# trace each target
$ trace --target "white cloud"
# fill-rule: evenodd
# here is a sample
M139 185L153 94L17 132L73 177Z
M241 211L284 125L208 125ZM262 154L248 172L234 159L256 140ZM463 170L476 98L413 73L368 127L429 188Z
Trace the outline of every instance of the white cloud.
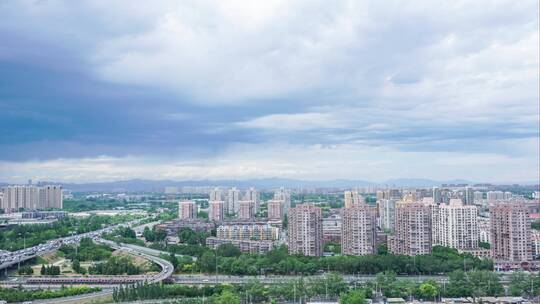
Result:
M129 179L133 178L186 180L211 179L285 177L318 180L344 178L366 180L375 182L397 177L444 179L464 178L476 181L497 182L520 181L535 181L538 177L538 160L531 154L510 157L493 153L472 154L457 152L404 152L386 147L377 147L347 144L333 145L295 145L276 143L263 145L238 144L231 147L222 155L194 161L186 161L133 156L122 158L104 157L80 159L62 159L46 161L14 162L0 162L0 180L12 182L23 182L30 178L37 180L50 180L68 182L109 181ZM502 175L501 164L507 169Z

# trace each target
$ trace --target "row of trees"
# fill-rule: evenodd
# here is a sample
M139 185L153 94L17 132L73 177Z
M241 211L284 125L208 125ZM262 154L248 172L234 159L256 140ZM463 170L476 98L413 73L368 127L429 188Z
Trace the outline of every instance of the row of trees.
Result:
M135 265L130 258L124 257L112 256L105 262L96 263L88 268L88 273L94 275L125 275L123 274L132 275L136 275L142 273L143 269L140 267Z
M51 276L60 275L61 271L59 266L49 265L45 265L43 263L40 272L41 275L47 275Z
M378 274L374 280L366 283L353 283L349 285L340 274L330 273L320 276L313 276L271 285L266 285L256 280L240 285L222 285L201 287L180 285L168 285L140 283L136 285L115 289L113 296L116 302L179 297L191 298L206 297L210 303L240 303L240 298L253 303L270 303L280 301L303 301L315 298L334 299L339 298L341 304L359 304L366 303L365 298L373 298L376 293L380 293L385 297L398 297L406 299L436 300L442 297L467 297L500 296L504 295L504 289L497 274L489 271L473 271L465 272L458 270L449 274L449 282L442 285L434 281L430 280L420 282L415 280L398 279L392 271ZM540 296L540 275L536 274L515 273L512 277L509 289L511 295L520 296Z
M160 299L176 297L184 297L188 298L203 297L210 297L213 295L222 293L223 285L196 287L198 286L176 285L152 284L145 282L126 286L121 286L113 290L113 299L117 302L132 301L150 299Z
M32 275L34 272L31 266L27 265L23 265L25 266L20 267L17 271L19 275Z
M287 247L283 246L264 255L254 254L242 254L231 245L222 245L216 251L206 250L198 260L197 266L199 270L210 273L216 271L216 259L219 273L236 275L281 274L296 274L311 275L321 271L334 271L347 274L375 274L386 271L391 271L401 275L427 275L447 273L459 269L493 270L493 265L490 260L480 259L469 254L460 254L457 250L438 246L434 247L431 254L413 256L386 254L357 256L310 257L302 256L292 256L288 254Z
M107 259L112 255L112 250L107 246L94 243L91 238L82 238L80 242L79 246L75 245L69 245L63 244L58 250L63 253L65 257L73 261L75 260L82 261L98 261Z
M28 290L24 290L20 288L0 288L0 299L9 302L18 302L31 301L41 299L49 299L90 293L100 291L100 288L92 288L85 286L78 287L64 287L58 290L46 290L40 289Z
M149 227L145 227L143 233L143 237L149 242L160 242L164 241L167 235L166 231L159 229L150 229Z

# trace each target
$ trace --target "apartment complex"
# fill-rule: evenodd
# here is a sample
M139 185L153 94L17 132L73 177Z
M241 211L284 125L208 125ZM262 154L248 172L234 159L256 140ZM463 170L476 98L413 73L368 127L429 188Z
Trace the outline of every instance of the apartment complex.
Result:
M293 208L290 209L288 215L288 232L289 254L302 254L306 256L321 256L323 252L322 212L321 208L308 204L300 204Z
M491 256L496 261L520 262L524 261L528 261L532 259L531 249L531 229L528 209L524 204L516 202L510 203L501 203L490 207Z
M223 221L225 218L225 202L223 201L209 201L209 208L208 217L210 221Z
M218 238L229 239L256 240L279 240L279 228L268 225L258 224L234 224L232 225L221 225L217 228L216 235Z
M188 219L196 219L197 217L198 208L197 204L193 201L180 201L178 204L178 215L179 219L185 220Z
M364 203L364 204L355 205L341 210L342 224L341 236L342 244L342 254L347 255L361 255L372 254L376 252L376 212L375 208Z
M278 242L274 241L264 240L259 241L255 240L231 239L227 239L216 237L208 237L206 240L206 245L211 248L216 249L221 245L226 244L231 244L238 248L241 252L248 253L253 253L264 254L272 250L278 246Z
M388 237L388 243L389 249L392 253L409 255L426 254L431 252L432 244L432 208L420 201L414 201L410 195L407 199L396 203L395 212L395 231L394 235Z
M29 185L23 186L10 186L2 187L0 190L2 197L0 208L8 212L18 211L21 208L34 210L52 208L62 209L63 207L62 186L50 185L40 187Z
M439 244L443 246L454 248L461 250L470 250L478 248L479 235L478 220L477 222L478 211L476 206L470 205L464 205L460 199L451 199L449 204L443 204L439 205L438 241L433 241L434 244Z

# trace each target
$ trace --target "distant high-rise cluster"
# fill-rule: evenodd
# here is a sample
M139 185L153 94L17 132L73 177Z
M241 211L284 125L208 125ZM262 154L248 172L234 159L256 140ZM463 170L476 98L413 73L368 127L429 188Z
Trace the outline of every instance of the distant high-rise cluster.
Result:
M0 208L7 212L17 211L21 208L28 209L47 209L51 208L62 209L63 207L62 186L50 185L40 187L31 185L23 185L21 186L10 186L2 187L0 190L2 197Z
M348 190L343 192L343 207L326 209L317 206L318 202L301 202L291 209L291 191L282 187L274 191L273 198L265 201L267 215L266 219L260 217L260 193L254 188L242 191L234 187L225 191L215 187L209 194L208 218L221 224L216 237L209 238L209 245L214 247L227 243L237 246L244 252L266 252L286 240L290 254L299 254L307 256L322 256L325 243L340 243L342 255L361 255L376 254L380 244L387 244L390 253L412 255L430 254L435 246L444 246L481 257L493 257L499 268L504 269L508 263L531 261L533 255L540 252L540 234L531 232L528 207L521 203L524 198L513 194L478 185L472 186L459 184L422 189L410 188L395 189L391 188L361 190ZM181 202L180 215L185 218L196 217L196 203ZM285 231L277 232L285 217L289 225ZM492 249L485 249L488 242Z
M344 207L346 208L350 208L361 204L364 203L364 198L356 191L345 191L344 194Z
M242 212L242 218L250 218L260 211L260 193L254 188L249 188L242 196L242 191L235 187L230 188L229 190L225 192L220 187L216 187L209 192L209 202L224 202L223 210L225 214L234 215L238 215ZM249 208L245 202L251 201L252 211L247 212L245 208ZM217 218L224 218L219 216L220 215L211 218L217 221ZM244 210L241 210L241 205L244 205Z

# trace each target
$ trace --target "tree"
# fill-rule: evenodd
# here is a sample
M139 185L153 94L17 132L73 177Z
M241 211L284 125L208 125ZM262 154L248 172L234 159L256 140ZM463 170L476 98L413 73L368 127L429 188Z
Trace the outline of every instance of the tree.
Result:
M367 302L365 298L364 292L361 290L353 290L348 292L341 295L339 303L342 304L366 304Z
M388 247L387 245L383 243L384 244L380 244L377 249L377 254L381 255L385 255L388 254L389 250L388 251Z
M170 253L169 258L169 260L173 266L174 269L176 270L178 268L179 262L175 254L174 253Z
M220 295L215 297L213 303L216 304L240 304L240 299L237 295L232 292L228 290L224 290Z
M80 273L81 272L81 268L79 260L75 259L76 260L73 260L72 264L72 268L76 273Z
M231 244L222 244L216 249L217 253L218 256L227 257L237 257L241 255L241 253L239 249L235 246Z
M40 271L40 272L41 275L45 275L46 273L46 269L44 264L43 263Z
M438 289L436 285L432 282L428 282L421 284L418 289L418 293L421 298L425 300L432 299L434 300L438 293Z

